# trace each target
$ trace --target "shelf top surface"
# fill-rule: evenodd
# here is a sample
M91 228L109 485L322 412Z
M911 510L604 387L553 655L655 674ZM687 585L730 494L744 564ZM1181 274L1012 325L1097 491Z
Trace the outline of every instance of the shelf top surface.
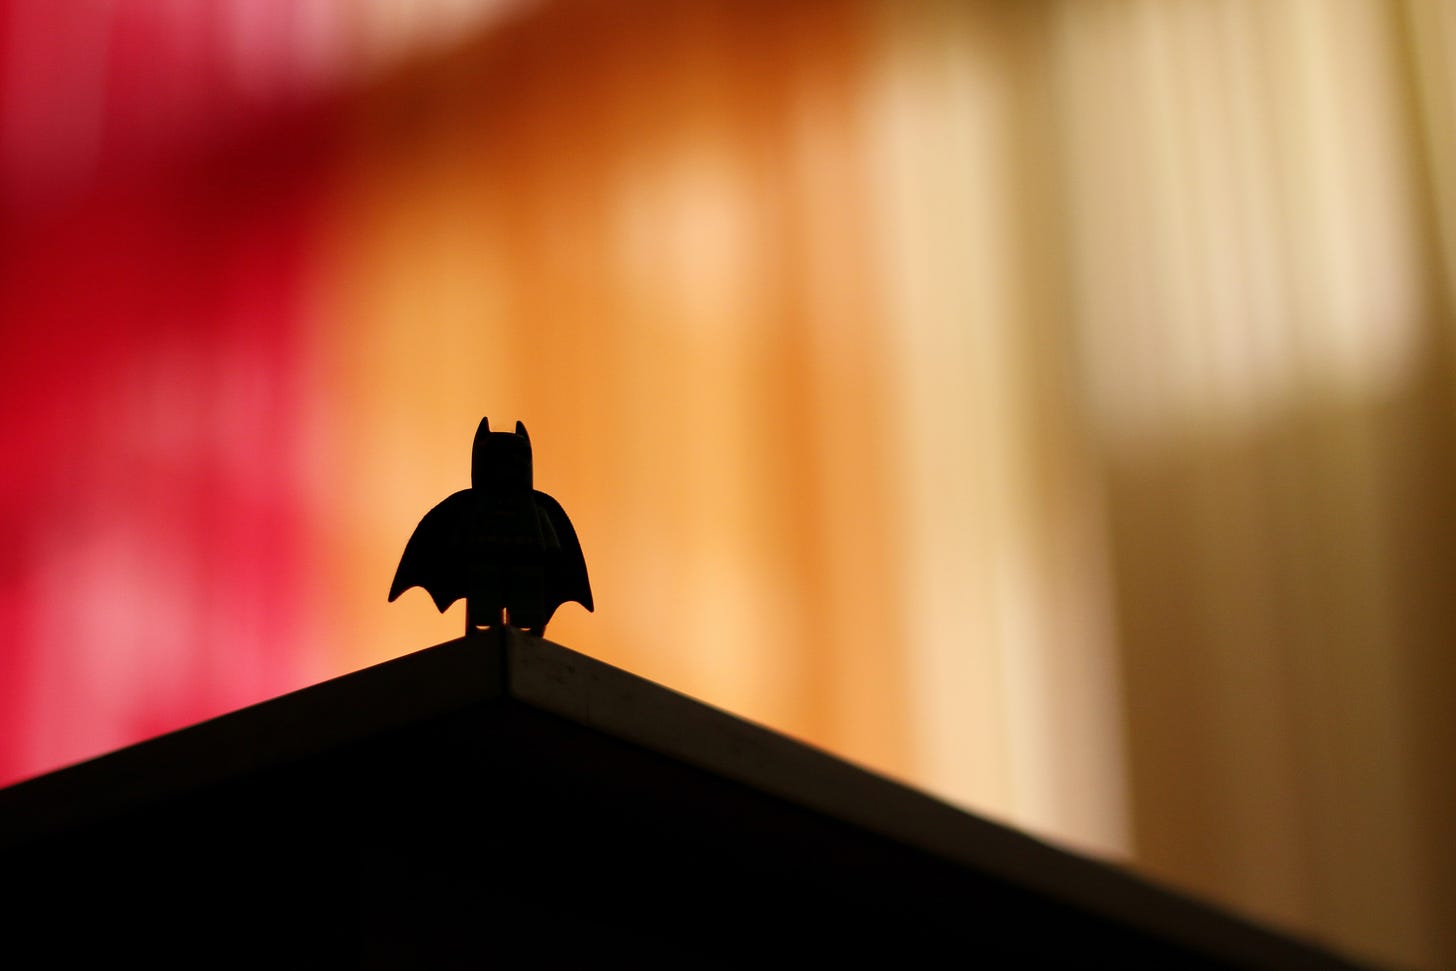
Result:
M1071 906L1243 963L1277 966L1352 968L1357 966L1323 949L1172 890L1118 867L1058 848L1013 828L975 816L910 787L558 644L504 628L450 641L272 699L0 790L0 857L20 846L216 783L235 781L277 765L315 757L463 710L482 706L561 719L587 730L585 737L646 750L750 789Z

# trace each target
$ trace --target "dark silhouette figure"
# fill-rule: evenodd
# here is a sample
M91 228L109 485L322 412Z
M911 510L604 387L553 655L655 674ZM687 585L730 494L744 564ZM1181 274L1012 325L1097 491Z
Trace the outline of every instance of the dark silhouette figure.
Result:
M414 585L426 589L441 613L461 597L467 600L466 631L506 624L540 636L559 604L573 600L592 612L593 604L584 558L575 532L562 506L552 497L533 488L532 450L525 426L518 421L514 432L491 432L488 417L482 419L473 442L470 488L452 494L425 514L406 545L390 591L389 602Z

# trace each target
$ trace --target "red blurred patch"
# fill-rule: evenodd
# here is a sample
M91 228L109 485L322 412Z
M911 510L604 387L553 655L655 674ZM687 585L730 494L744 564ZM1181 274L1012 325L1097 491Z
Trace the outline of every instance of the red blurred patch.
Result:
M13 3L0 9L0 46L27 50L24 65L0 75L0 99L13 108L3 132L6 163L0 179L0 447L6 459L0 479L0 785L291 689L304 600L301 422L308 384L300 349L311 325L307 302L313 231L327 185L333 111L297 97L261 105L217 71L218 47L226 38L212 14L191 16L187 34L149 3L69 8L69 24L47 33L56 5ZM100 111L99 131L82 134L49 121L46 65L75 62L99 36L104 40L104 73L79 111Z

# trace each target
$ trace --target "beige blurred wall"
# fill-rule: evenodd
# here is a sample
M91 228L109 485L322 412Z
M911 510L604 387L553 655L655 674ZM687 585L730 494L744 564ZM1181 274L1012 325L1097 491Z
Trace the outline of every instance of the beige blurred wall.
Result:
M342 505L324 503L347 643L371 645L359 664L457 633L421 594L386 605L382 588L419 513L465 481L469 437L480 415L531 428L539 485L563 501L582 535L599 607L594 615L564 606L550 637L1057 841L1120 861L1226 904L1385 962L1432 968L1456 962L1442 907L1452 899L1452 567L1451 314L1453 17L1439 2L1069 2L1065 3L564 4L530 7L468 47L403 72L359 100L331 252L348 294L323 310L357 338L315 349L328 394L361 410L320 407L320 466L354 483Z

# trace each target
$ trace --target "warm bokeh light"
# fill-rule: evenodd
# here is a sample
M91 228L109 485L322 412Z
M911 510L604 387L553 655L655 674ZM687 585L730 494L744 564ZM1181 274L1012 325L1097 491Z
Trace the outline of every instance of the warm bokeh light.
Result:
M1454 675L1456 463L1452 297L1456 273L1456 12L1441 0L1090 0L901 4L887 2L529 3L474 0L58 4L0 0L0 783L9 782L452 637L464 627L461 605L441 616L421 590L385 601L403 543L428 507L468 482L470 439L481 416L530 427L539 486L563 501L583 541L598 611L563 606L550 638L1056 841L1099 855L1363 956L1421 968L1456 962L1456 936L1440 908L1456 895Z

